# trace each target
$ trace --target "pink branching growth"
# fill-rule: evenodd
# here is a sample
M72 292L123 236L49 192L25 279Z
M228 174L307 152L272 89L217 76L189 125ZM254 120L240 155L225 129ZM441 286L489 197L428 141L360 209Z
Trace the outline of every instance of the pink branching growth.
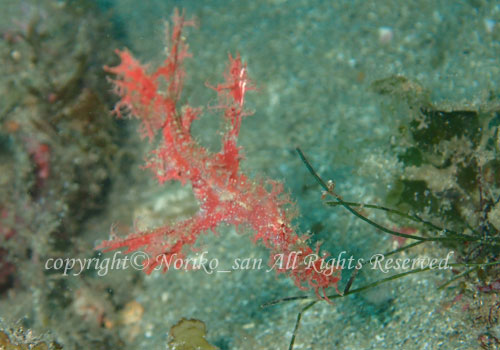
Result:
M107 71L116 75L114 82L115 91L121 98L114 109L119 116L123 109L141 121L141 134L152 140L159 134L159 147L153 151L146 166L152 170L160 184L170 180L179 181L183 184L190 183L200 208L194 216L177 224L148 231L131 233L127 238L114 237L97 247L106 251L127 247L126 253L141 249L152 257L145 262L145 270L148 274L156 268L168 269L166 261L184 257L188 247L195 243L199 235L210 230L214 232L220 223L250 227L255 234L254 241L258 241L271 250L271 264L277 272L290 275L298 287L305 290L312 287L319 298L326 299L325 289L332 286L336 287L340 277L340 270L327 265L325 257L310 258L319 252L319 244L315 251L307 245L308 236L296 233L291 223L293 206L283 191L282 185L276 182L258 183L247 178L239 169L241 154L237 142L242 120L247 114L244 109L245 95L255 87L248 78L246 64L242 63L240 56L233 57L229 54L229 66L223 83L210 87L218 93L220 102L217 108L222 110L228 126L222 138L221 150L213 154L194 140L190 132L191 124L199 115L202 110L179 104L184 79L183 60L190 56L182 35L185 26L193 25L194 21L187 21L176 11L173 17L173 30L170 37L168 56L161 66L150 73L148 69L137 61L128 51L117 51L122 63L115 67L106 67Z

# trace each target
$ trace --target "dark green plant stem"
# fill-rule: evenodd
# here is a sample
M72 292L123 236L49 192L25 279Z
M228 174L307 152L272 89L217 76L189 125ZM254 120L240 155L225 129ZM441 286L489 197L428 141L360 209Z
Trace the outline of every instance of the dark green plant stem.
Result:
M331 189L317 173L312 166L300 148L295 148L301 159L309 171L324 190L335 198L341 206L363 221L364 221L382 231L395 236L422 241L455 241L459 240L466 241L479 241L481 238L459 234L458 236L450 237L425 237L401 233L387 228L375 222L364 216L350 206L348 202L343 201L343 199Z
M468 267L472 267L467 270L461 273L453 278L442 285L438 287L438 289L442 289L462 277L465 276L470 273L481 268L489 266L500 265L500 260L499 260L487 263L455 263L449 264L450 266L455 267L461 267L463 266Z
M427 271L434 270L429 267L425 267L427 268L414 269L401 273L390 276L386 278L381 279L358 288L350 290L342 295L338 294L328 296L329 300L343 297L347 295L358 293L377 286L383 283L387 282L407 276L413 274ZM477 267L477 268L496 265L500 265L500 261L494 261L496 262L484 263L455 263L447 264L451 267ZM260 307L266 307L276 305L280 303L284 302L307 299L311 299L311 296L296 296L292 297L288 297L276 300L264 304Z
M496 260L498 261L495 261L487 263L453 263L449 264L449 266L454 267L480 267L478 268L484 267L498 265L500 265L500 260Z
M368 284L364 286L354 289L352 289L346 293L342 295L338 294L328 296L329 299L335 299L347 296L353 294L358 293L377 286L383 283L397 279L405 276L430 270L430 267L420 269L415 269L402 273L396 274ZM289 297L280 299L263 304L262 307L266 307L276 305L283 302L293 301L313 298L310 296L296 296L294 297Z
M297 332L300 325L302 314L310 308L317 303L317 300L312 302L307 305L298 313L294 329L291 340L288 350L293 350L293 348Z
M347 283L344 289L343 294L344 294L348 293L357 275L360 270L361 269L355 269L352 274Z
M457 240L472 241L479 241L483 244L495 246L499 246L500 244L497 237L487 237L489 238L480 237L478 232L471 227L467 224L468 228L477 235L475 236L468 235L444 228L438 226L419 217L418 215L414 214L405 213L392 208L390 208L378 205L362 203L344 201L344 203L352 207L359 207L380 210L403 217L403 218L408 219L426 226L433 230L447 234L453 235L454 237L450 237L450 240L455 240L456 237ZM332 206L342 206L342 202L326 201L325 204Z
M437 289L439 290L443 289L457 280L480 268L480 266L476 266L476 267L469 268L469 269L457 275L438 287Z
M439 232L472 238L475 237L470 236L451 230L437 226L432 223L425 220L419 217L418 215L405 213L394 209L378 205L352 202L343 201L348 205L352 207L360 207L385 211L389 213L394 214L415 222L423 224L431 229ZM327 201L326 204L330 206L337 206L342 204L339 202Z
M403 246L387 253L383 255L384 257L385 258L392 255L399 253L399 252L407 250L423 243L425 243L425 241L416 241L418 242L414 242L405 246Z

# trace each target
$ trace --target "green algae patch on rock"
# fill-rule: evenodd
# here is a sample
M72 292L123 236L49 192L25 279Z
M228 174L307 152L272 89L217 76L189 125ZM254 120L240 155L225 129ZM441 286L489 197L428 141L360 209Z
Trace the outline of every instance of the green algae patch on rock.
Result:
M206 331L206 325L202 321L195 319L188 319L182 318L178 323L171 328L170 332L171 340L168 348L172 350L218 350L218 348L212 345L205 339Z

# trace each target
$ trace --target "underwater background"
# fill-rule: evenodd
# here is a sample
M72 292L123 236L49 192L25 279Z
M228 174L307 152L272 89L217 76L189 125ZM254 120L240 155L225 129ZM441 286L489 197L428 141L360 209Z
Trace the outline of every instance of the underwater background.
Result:
M498 239L500 228L499 88L500 66L500 1L356 1L271 0L233 1L104 0L98 1L0 0L0 347L48 349L450 349L496 349L500 347L500 285ZM236 258L262 259L265 268L216 273L174 270L147 275L138 268L108 268L100 263L117 256L94 249L113 232L120 236L176 222L194 215L199 207L189 185L171 182L161 185L144 166L147 154L155 147L138 135L139 121L114 116L111 112L117 100L104 67L120 63L114 49L127 49L152 68L164 61L166 51L165 22L170 20L175 8L196 19L197 28L188 28L185 34L192 58L186 59L186 74L182 102L194 107L217 105L216 93L206 86L221 83L229 55L240 54L257 89L245 96L246 108L254 113L243 120L238 143L242 150L241 171L257 181L279 180L297 208L296 231L310 234L312 248L318 241L330 256L367 257L397 249L412 241L386 233L337 205L332 205L295 150L300 147L322 179L335 182L335 192L348 202L374 204L395 209L433 224L434 228L390 212L360 208L362 215L393 231L430 238L447 236L448 240L429 241L399 253L404 258L428 256L443 259L452 251L455 268L417 273L308 307L297 324L297 314L317 298L312 290L300 291L288 277L268 270L269 252L252 238L251 230L240 232L227 224L199 237L190 256L204 252L228 269ZM224 124L214 108L205 107L202 117L193 123L192 136L207 149L217 153ZM349 280L355 289L389 276L381 270L366 268L355 277L345 270L338 287L342 293ZM86 269L57 267L68 259L93 262ZM262 307L277 299L305 295L311 297ZM327 295L338 294L332 287Z

